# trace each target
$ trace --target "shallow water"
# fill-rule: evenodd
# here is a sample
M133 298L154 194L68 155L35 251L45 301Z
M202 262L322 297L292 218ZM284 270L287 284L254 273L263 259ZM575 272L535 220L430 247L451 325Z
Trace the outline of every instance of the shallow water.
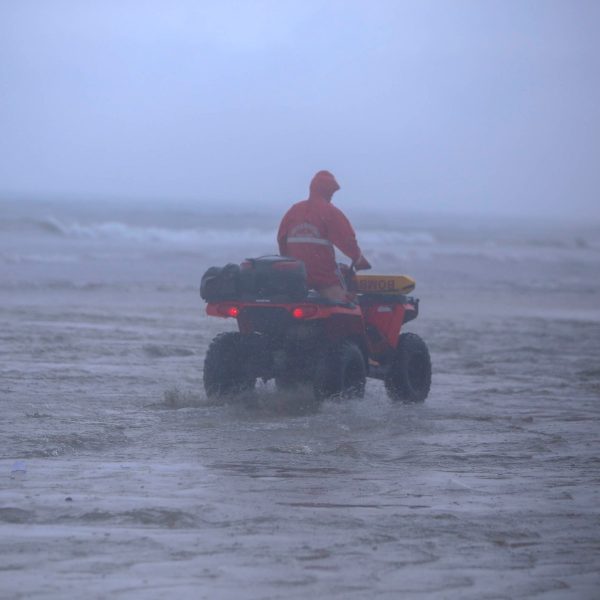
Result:
M599 263L593 243L556 245L496 244L495 255L487 242L475 239L464 253L464 243L440 242L437 229L423 246L405 248L402 269L418 275L422 315L407 328L425 337L431 349L435 375L431 395L422 406L390 403L380 382L369 381L364 401L326 402L317 412L298 409L298 397L280 395L271 383L258 385L256 393L232 403L208 403L202 389L202 361L211 337L235 323L206 317L195 286L207 260L226 261L237 248L194 247L173 242L32 232L26 235L3 231L0 297L0 407L0 594L1 598L85 596L99 598L367 598L596 598L600 580L600 408L600 298L594 274ZM390 272L399 255L389 256L388 244L372 242L371 251ZM16 460L25 462L26 473L11 473Z

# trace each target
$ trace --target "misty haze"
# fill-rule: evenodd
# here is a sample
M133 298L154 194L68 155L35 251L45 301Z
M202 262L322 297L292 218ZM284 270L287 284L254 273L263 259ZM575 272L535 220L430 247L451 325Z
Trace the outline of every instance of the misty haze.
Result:
M600 4L592 1L434 1L351 0L141 1L6 0L0 8L0 598L276 598L595 599L600 588L600 168ZM300 296L228 294L220 270L212 300L199 297L200 280L207 269L233 263L239 287L253 258L280 253L281 219L292 205L315 195L313 176L323 170L340 185L318 210L340 209L357 233L335 259L373 268L343 282L358 287L361 275L378 275L383 286L408 285L396 294L342 292L344 300L331 299L312 279L310 260ZM333 233L303 224L283 242L331 251ZM409 341L431 362L431 387L426 374L410 375ZM225 369L222 339L249 349ZM389 374L406 367L406 381Z

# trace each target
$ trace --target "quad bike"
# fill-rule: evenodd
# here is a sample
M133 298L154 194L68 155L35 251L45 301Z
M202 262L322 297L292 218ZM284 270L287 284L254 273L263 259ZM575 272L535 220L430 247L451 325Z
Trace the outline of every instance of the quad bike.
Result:
M204 385L208 398L242 393L253 389L257 379L274 380L278 389L287 390L304 385L310 387L312 399L318 402L331 397L363 397L367 377L382 379L391 400L409 403L423 402L429 393L431 382L431 363L428 349L424 341L415 333L401 333L402 326L418 316L419 300L405 294L414 289L414 280L404 276L355 275L353 268L346 268L348 289L354 292L353 301L338 304L305 289L304 264L289 258L277 256L246 260L241 266L229 265L223 269L211 268L205 275L210 281L219 281L219 293L203 293L209 316L236 319L239 330L218 334L209 346L204 363Z

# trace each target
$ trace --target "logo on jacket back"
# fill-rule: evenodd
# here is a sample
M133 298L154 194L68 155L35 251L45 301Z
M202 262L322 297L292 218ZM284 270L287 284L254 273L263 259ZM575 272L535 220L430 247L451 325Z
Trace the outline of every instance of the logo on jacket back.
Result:
M303 223L293 227L290 231L288 237L307 237L322 238L321 234L317 227L311 224L307 223Z

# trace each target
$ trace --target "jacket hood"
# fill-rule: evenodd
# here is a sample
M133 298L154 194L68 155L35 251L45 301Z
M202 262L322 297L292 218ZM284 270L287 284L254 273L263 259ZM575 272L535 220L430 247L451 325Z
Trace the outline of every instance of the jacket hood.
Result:
M320 198L330 201L333 195L340 187L332 173L325 170L323 170L316 173L310 184L310 192L309 199Z

